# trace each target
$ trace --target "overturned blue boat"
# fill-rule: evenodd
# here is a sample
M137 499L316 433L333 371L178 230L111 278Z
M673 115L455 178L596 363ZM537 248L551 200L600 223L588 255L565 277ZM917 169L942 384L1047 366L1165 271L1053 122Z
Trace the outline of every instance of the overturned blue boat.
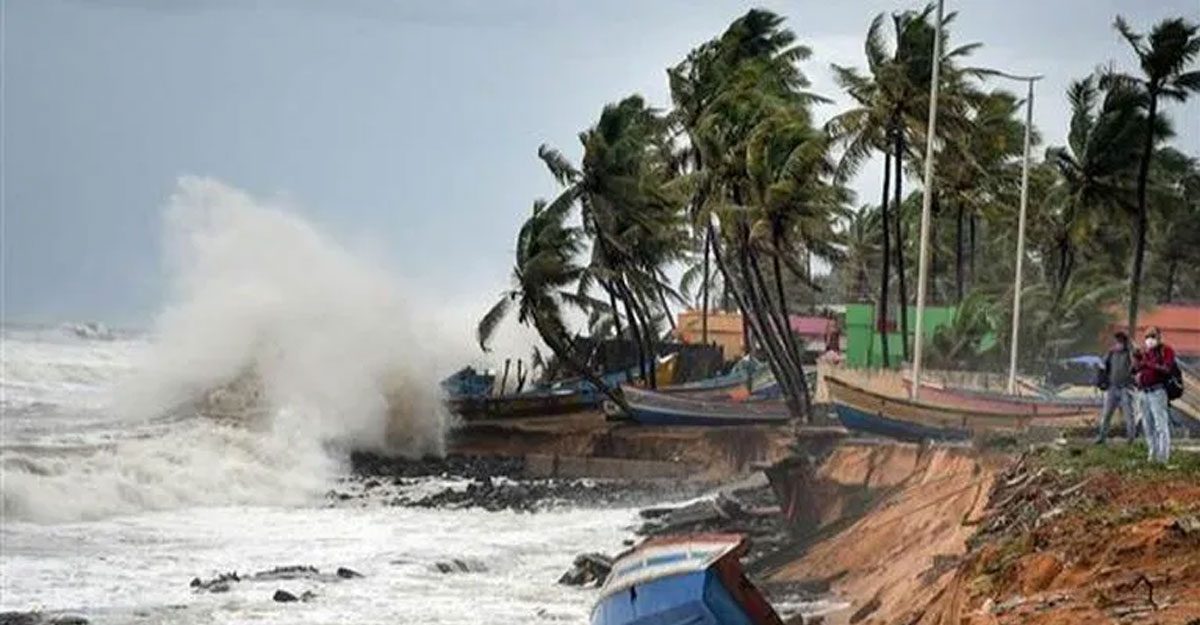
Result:
M651 539L618 557L594 607L591 616L591 625L783 625L780 617L743 572L739 559L749 548L744 536L736 534L692 534Z

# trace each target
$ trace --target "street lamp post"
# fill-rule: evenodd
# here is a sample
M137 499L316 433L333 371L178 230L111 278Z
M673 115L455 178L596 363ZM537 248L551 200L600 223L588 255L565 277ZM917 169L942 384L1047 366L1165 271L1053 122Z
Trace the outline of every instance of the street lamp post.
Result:
M923 353L923 332L926 291L928 276L928 246L934 166L934 149L938 95L940 76L943 18L943 0L938 0L933 53L929 114L926 141L926 150L924 168L924 184L920 232L918 286L916 316L914 332L914 350L913 354L911 395L914 400L919 396L921 370Z
M1032 120L1032 110L1034 95L1034 83L1043 77L1039 75L1019 76L998 72L994 73L999 76L1027 83L1026 116L1024 134L1024 147L1018 229L1018 235L1015 268L1009 373L1007 383L1007 393L1016 394L1016 374L1019 351L1019 333L1022 278L1027 212Z

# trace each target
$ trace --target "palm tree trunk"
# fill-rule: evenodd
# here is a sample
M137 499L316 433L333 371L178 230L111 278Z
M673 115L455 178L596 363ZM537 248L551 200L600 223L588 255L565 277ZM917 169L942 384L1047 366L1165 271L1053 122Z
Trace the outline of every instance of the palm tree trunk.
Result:
M649 375L648 386L653 389L657 388L656 366L657 362L657 334L645 299L627 284L626 287L635 301L634 311L637 315L642 332L642 339L645 343L644 347L646 356L647 368Z
M657 293L661 307L673 334L677 331L676 323L672 315L671 315L667 300L665 296L665 292L660 284L657 289Z
M1136 242L1130 278L1128 315L1129 327L1128 332L1131 337L1136 336L1141 280L1146 246L1147 214L1147 184L1150 164L1153 154L1154 131L1157 109L1157 94L1152 91L1149 96L1149 102L1146 132L1139 169L1137 183L1138 210L1135 225Z
M748 297L753 312L757 317L761 330L760 339L768 353L769 361L775 364L773 370L790 406L794 406L796 416L807 416L807 411L794 375L796 367L782 342L783 331L779 327L777 317L770 312L770 301L755 257L743 247L741 266Z
M733 283L731 271L727 265L721 251L719 239L713 235L712 242L713 258L722 276L725 292L733 298L742 315L744 327L754 332L764 343L764 349L770 350L770 346L765 344L765 331L760 318L753 316L751 307ZM805 416L795 398L789 391L786 378L779 368L779 362L776 357L772 357L769 351L768 364L784 391L784 397L791 413L796 417Z
M620 340L622 336L622 330L615 293L611 285L604 281L600 281L603 287L609 296L611 313L614 324L616 338Z
M777 244L776 254L773 258L773 268L775 275L775 282L782 321L783 321L787 345L797 366L799 388L804 407L808 405L810 398L806 380L804 376L802 354L794 333L791 329L789 313L783 285L779 255L779 248Z
M902 216L902 201L904 141L904 134L902 128L897 128L895 138L895 181L894 206L895 234L897 265L900 328L902 355L903 361L909 361L908 339L909 335L908 314L908 302L906 280L904 248L905 240Z
M955 246L956 284L955 293L955 303L961 303L964 295L964 205L960 198L957 204L956 223Z
M1169 303L1173 301L1173 296L1178 260L1173 258L1169 263L1165 289L1165 294L1164 301Z
M709 290L710 286L710 269L709 260L712 244L711 233L711 229L706 229L704 239L704 243L702 271L703 275L702 282L702 344L707 345L708 341Z
M563 339L550 329L535 312L533 316L534 325L542 339L555 354L560 362L565 362L581 376L593 385L628 414L629 407L619 389L614 389L608 385L575 357L572 350Z
M646 355L640 325L634 313L630 296L627 288L619 277L613 281L621 293L621 298L626 310L626 318L630 329L631 337L637 348L639 377L644 383L648 382L647 375Z
M877 331L880 335L882 360L885 368L890 366L890 360L888 334L887 328L891 253L889 245L890 241L890 235L888 197L892 160L889 153L885 150L883 189L883 196L881 204L882 238L882 262L880 282L880 292L877 307Z
M977 229L976 231L977 220L976 215L972 213L969 219L969 271L970 283L972 287L977 284L976 263L976 239Z

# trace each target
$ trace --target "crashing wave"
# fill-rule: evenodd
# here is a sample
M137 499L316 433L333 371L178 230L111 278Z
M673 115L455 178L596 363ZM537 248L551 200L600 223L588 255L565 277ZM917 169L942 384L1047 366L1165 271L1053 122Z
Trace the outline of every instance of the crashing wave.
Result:
M184 178L167 211L166 249L173 288L168 305L158 317L152 341L131 379L121 382L111 409L134 428L147 423L159 429L80 455L21 456L5 467L1 516L37 520L85 519L144 510L215 504L294 504L318 499L347 462L347 451L359 449L417 456L442 454L447 420L438 389L439 360L447 357L436 326L413 316L411 299L390 275L333 242L295 214L209 179ZM101 336L100 328L83 324L87 336Z
M63 330L73 336L87 340L99 340L110 341L116 338L112 330L100 322L84 322L82 323L74 323L64 324Z

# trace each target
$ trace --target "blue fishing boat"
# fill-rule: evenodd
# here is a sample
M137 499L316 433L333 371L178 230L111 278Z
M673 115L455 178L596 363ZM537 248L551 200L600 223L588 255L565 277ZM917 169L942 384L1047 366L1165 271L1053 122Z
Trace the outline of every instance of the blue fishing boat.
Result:
M778 401L739 401L704 399L662 393L626 386L622 390L630 411L628 416L639 423L650 425L725 426L755 424L784 424L792 417L785 403Z
M446 396L450 398L469 397L481 397L492 394L495 384L495 376L485 372L480 372L471 366L467 366L444 379L440 385Z
M746 540L738 534L694 534L651 539L618 557L592 611L590 625L782 625L781 619L755 586L746 577L738 560L749 549Z

